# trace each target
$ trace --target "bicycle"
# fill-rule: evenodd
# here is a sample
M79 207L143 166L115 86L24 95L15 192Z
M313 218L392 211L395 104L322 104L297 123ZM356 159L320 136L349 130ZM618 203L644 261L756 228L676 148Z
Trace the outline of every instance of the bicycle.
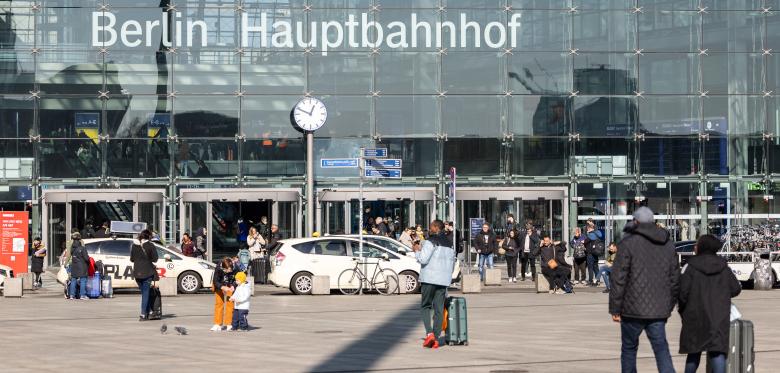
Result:
M396 293L400 293L399 279L398 275L394 270L387 268L381 268L380 261L384 260L386 261L390 259L385 255L380 260L375 263L367 262L360 262L358 258L351 258L355 263L355 267L351 269L347 269L341 272L338 279L338 287L342 294L347 295L353 295L359 293L363 289L364 283L368 285L368 289L376 290L379 294L386 295ZM375 265L371 281L369 281L367 276L362 272L361 266Z

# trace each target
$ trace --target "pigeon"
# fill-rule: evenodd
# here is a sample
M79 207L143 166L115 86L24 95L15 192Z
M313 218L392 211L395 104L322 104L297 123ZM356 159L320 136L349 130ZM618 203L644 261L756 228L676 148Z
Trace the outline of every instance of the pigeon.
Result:
M178 326L174 327L174 328L179 335L186 335L188 334L188 330L186 328Z
M163 324L160 329L161 334L166 334L167 330L167 325L165 324Z

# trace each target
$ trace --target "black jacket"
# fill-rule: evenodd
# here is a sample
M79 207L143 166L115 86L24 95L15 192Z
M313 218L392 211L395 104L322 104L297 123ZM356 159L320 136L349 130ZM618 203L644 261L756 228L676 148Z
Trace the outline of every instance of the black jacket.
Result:
M669 238L669 233L652 223L634 224L629 222L624 230L626 236L620 241L610 277L609 313L631 318L646 319L668 319L678 299L680 272L674 245Z
M212 281L214 291L220 290L222 286L229 286L227 287L235 286L235 271L231 272L226 272L222 269L221 265L217 265L216 269L215 269Z
M87 251L81 240L74 240L71 251L72 260L71 265L71 277L74 278L87 277L89 269L89 256Z
M157 277L157 272L155 264L159 258L155 246L151 242L147 241L140 243L138 241L134 241L131 251L130 261L134 263L133 268L133 276L137 279L145 279L150 277L155 278Z
M741 285L723 258L716 255L697 255L689 258L680 279L680 295L678 307L682 320L682 328L680 338L680 353L684 354L711 351L727 353L729 346L729 331L731 298L736 297L741 291Z
M534 253L536 249L540 246L540 238L534 232L530 236L529 247L530 251L527 253L524 252L525 245L525 241L528 234L524 233L518 237L518 249L521 254L521 257L524 258L535 257Z
M559 267L571 267L566 261L565 256L567 251L565 242L561 242L559 245L552 244L549 246L539 246L531 252L533 256L540 256L541 267L544 269L548 267L548 263L551 259L555 259Z
M497 254L498 244L496 240L496 236L491 228L487 233L481 230L475 237L474 246L476 250L481 252L481 254Z
M502 241L501 247L506 250L506 251L505 255L511 257L516 257L518 254L518 242L516 238L505 237Z

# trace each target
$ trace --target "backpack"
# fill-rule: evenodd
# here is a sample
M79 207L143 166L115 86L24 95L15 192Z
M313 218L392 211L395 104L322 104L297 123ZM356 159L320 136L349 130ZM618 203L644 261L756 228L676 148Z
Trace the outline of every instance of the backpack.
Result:
M595 256L600 256L604 255L605 249L604 242L601 240L594 240L596 241L592 241L590 253Z
M585 258L587 254L586 252L586 248L583 241L581 240L576 240L574 241L573 250L573 257L577 259Z
M249 264L251 260L251 255L249 251L249 250L244 248L244 249L239 250L238 256L240 265L242 270L246 270L246 269Z

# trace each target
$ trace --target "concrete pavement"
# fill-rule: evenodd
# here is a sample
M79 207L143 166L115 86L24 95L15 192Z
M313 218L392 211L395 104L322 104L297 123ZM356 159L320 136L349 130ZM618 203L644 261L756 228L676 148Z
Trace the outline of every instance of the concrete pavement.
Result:
M606 313L606 294L583 292L572 295L555 295L518 292L468 295L470 346L444 347L436 351L420 348L423 332L418 312L419 296L322 296L264 295L253 298L249 322L259 328L247 333L215 333L207 331L212 323L213 295L205 294L164 299L165 320L138 323L139 295L127 294L109 300L67 301L59 297L33 295L20 299L0 299L2 364L4 372L58 372L87 371L136 372L140 371L173 372L248 371L257 372L440 371L468 372L619 372L619 330ZM757 372L769 372L780 365L780 330L776 317L780 302L780 292L745 291L736 301L745 317L754 321L756 326ZM650 345L644 338L640 348L639 371L655 371ZM674 315L668 327L672 351L676 353L680 319ZM173 330L173 326L185 326L191 334L179 337ZM168 324L168 334L161 335L159 329L163 323ZM684 357L675 355L676 366L681 369Z

